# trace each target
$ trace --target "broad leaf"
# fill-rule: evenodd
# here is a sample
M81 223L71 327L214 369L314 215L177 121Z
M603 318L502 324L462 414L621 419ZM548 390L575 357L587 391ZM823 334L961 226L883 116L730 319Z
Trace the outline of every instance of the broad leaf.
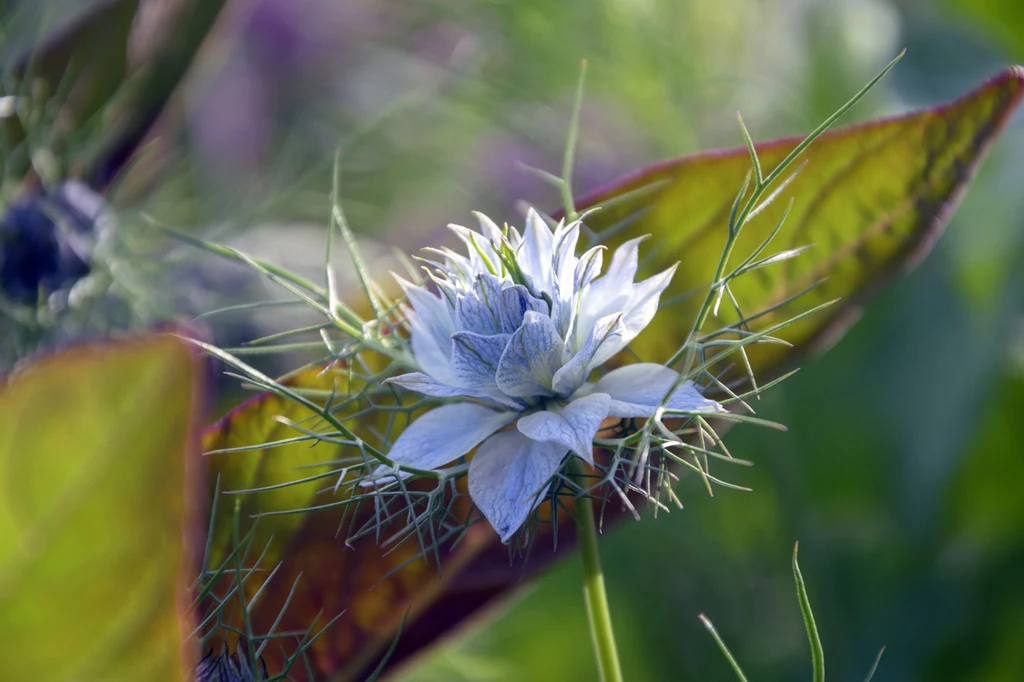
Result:
M746 225L732 262L739 263L777 226L792 198L792 210L768 253L808 247L797 257L749 272L735 281L732 289L745 316L761 312L813 286L811 291L750 325L761 330L832 299L842 300L825 312L786 328L782 335L797 351L774 344L749 348L755 376L767 379L782 366L790 366L801 352L822 349L835 342L856 317L860 305L899 272L909 270L930 250L956 205L980 158L1015 108L1024 88L1024 68L1010 69L966 97L948 105L896 118L876 121L827 133L809 148L795 166L802 169L778 198ZM649 273L679 261L679 271L663 299L678 303L662 310L632 347L642 358L656 362L668 358L687 334L719 260L731 206L751 164L745 147L674 159L645 169L583 199L580 208L601 207L587 222L596 232L621 230L611 243L650 233L645 253L656 252L646 265ZM803 138L793 137L756 146L765 172L775 167ZM719 324L738 319L728 299L721 304ZM712 318L704 330L718 327Z
M789 328L782 334L795 347L763 346L750 353L756 377L770 379L805 352L819 350L839 337L861 304L895 274L914 265L932 246L982 155L1019 102L1024 84L1024 71L1012 68L952 105L829 132L804 154L806 164L781 197L746 226L735 257L740 262L776 224L791 197L795 206L771 253L809 245L799 257L754 271L735 282L736 300L746 316L763 310L827 278L801 298L756 321L757 330L830 299L842 298L836 306ZM418 562L383 580L385 571L401 562L364 539L351 548L342 545L335 516L319 512L305 516L283 559L289 575L320 576L296 600L349 611L319 643L313 658L321 674L343 679L364 679L388 646L407 608L413 613L389 662L389 666L411 655L461 623L542 566L553 554L538 551L527 564L509 564L508 550L485 525L477 525L463 543L441 554L442 574ZM650 274L676 261L683 262L664 300L672 302L632 346L645 361L666 360L685 339L718 260L730 207L750 166L746 148L679 158L644 169L584 198L579 209L603 205L587 222L609 245L649 233L645 269ZM757 145L762 164L768 171L800 141L796 137ZM235 421L260 420L267 410L257 401L234 414ZM571 547L570 519L559 533L559 553ZM736 320L736 313L723 304L720 323ZM262 617L266 623L283 601L279 595ZM552 539L542 536L537 541L542 547Z
M5 680L144 680L180 682L196 662L188 644L183 646L182 633L190 631L187 594L181 582L193 571L187 551L199 539L195 523L201 521L192 495L186 495L186 454L194 454L194 369L191 351L173 336L159 336L137 341L74 348L39 360L9 375L0 389L0 604L0 659Z

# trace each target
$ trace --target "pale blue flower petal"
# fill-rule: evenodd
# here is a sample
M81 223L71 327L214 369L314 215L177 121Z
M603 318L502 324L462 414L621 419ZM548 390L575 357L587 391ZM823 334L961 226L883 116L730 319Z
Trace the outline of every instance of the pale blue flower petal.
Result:
M643 418L652 416L679 376L677 372L662 365L651 363L639 363L615 369L594 384L586 386L577 392L577 396L599 393L608 394L611 398L608 409L608 416L626 418L638 417ZM673 393L666 405L668 409L707 413L724 412L724 408L717 402L703 397L691 381L685 381Z
M520 250L519 263L523 272L530 277L534 287L534 293L538 294L542 291L550 291L553 254L553 234L541 216L532 207L527 213L522 246Z
M510 396L525 397L550 395L552 379L561 363L563 344L550 317L534 311L528 311L524 316L524 323L512 336L499 362L496 380L499 389Z
M463 226L449 223L448 228L452 231L466 244L468 260L474 274L480 274L500 270L500 261L488 238Z
M592 283L600 274L603 262L603 258L604 246L598 245L585 252L580 258L576 266L574 276L574 286L576 291L581 291Z
M638 284L633 285L629 300L622 312L621 324L623 328L622 333L604 343L598 348L590 362L591 368L602 365L613 357L629 344L650 323L657 311L660 295L669 284L677 266L672 267Z
M500 278L489 274L480 274L475 277L473 290L465 292L459 294L455 308L455 326L458 331L469 331L486 335L496 334L501 332L498 308L501 303L502 282Z
M548 306L546 302L531 295L526 287L522 285L512 285L502 290L500 295L499 316L499 325L501 332L511 334L522 325L524 315L527 311L531 311L547 314Z
M497 390L495 376L501 356L508 344L512 334L482 335L471 332L458 332L452 336L453 348L451 359L451 368L458 384L465 387Z
M501 228L489 217L478 211L473 212L481 228L481 232L491 244L500 242L503 236Z
M592 282L582 293L582 298L578 313L579 321L574 335L582 342L587 336L596 322L610 314L623 311L633 290L633 282L638 266L638 247L645 237L639 237L628 241L619 247L613 254L611 263L607 272Z
M588 463L593 465L593 450L592 441L599 428L602 421L607 417L610 398L607 394L595 393L576 399L563 407L555 406L520 418L517 424L518 430L533 440L555 442L570 450Z
M510 411L497 411L483 406L470 403L457 403L441 406L423 414L404 430L386 454L392 461L415 468L433 470L448 464L467 453L495 432L513 421L517 415Z
M576 308L577 291L574 286L575 273L578 261L574 254L578 240L580 228L579 221L566 225L560 224L553 235L554 243L552 287L552 308L551 315L561 336L565 339L573 324Z
M385 383L394 384L409 390L433 397L448 398L464 397L485 402L504 409L522 410L524 404L496 390L451 385L440 382L425 374L417 372L400 375L387 379Z
M638 270L639 252L639 244L648 238L645 235L627 241L617 248L613 254L611 263L604 277L594 284L602 284L597 290L601 293L611 293L626 284L632 284Z
M621 342L627 331L622 322L622 314L613 314L599 321L581 349L571 357L567 363L556 372L553 378L552 389L558 395L569 395L583 384L592 371L599 363L595 362L595 356L605 348L611 346L611 355L617 352L625 345Z
M624 315L623 322L628 330L629 342L650 323L657 311L661 293L669 286L678 264L674 264L670 268L639 283L634 286L629 300L623 310Z
M455 330L449 306L443 299L427 291L400 278L396 278L404 290L413 308L413 314L407 315L410 326L413 353L421 369L441 380L451 379L448 361L451 351L451 335Z
M559 468L568 448L557 443L533 441L514 429L493 435L481 445L470 462L468 480L470 496L498 534L503 543L507 542L528 518L533 509L546 497L546 486Z

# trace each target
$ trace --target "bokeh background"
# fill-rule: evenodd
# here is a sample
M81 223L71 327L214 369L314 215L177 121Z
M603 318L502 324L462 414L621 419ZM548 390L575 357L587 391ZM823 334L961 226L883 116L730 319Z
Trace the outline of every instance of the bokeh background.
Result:
M848 116L847 122L942 103L1024 56L1024 6L1017 0L513 0L375 2L368 0L232 0L158 127L149 153L126 172L110 199L123 229L149 235L141 214L221 239L299 270L320 269L334 151L340 148L342 200L377 269L388 268L393 246L407 252L444 238L446 222L468 222L473 208L517 221L519 200L554 208L558 196L519 165L557 170L581 58L590 62L575 185L580 193L632 169L670 156L740 143L734 112L739 109L756 139L809 131L906 46L909 53L889 78ZM830 679L863 680L881 646L887 647L875 679L1000 682L1024 679L1024 233L1024 117L1017 116L1002 135L930 258L868 305L862 319L836 347L761 400L759 414L790 426L787 434L739 428L730 433L730 449L757 464L729 479L754 489L748 494L723 489L710 499L697 480L679 484L685 510L616 528L602 538L611 602L628 680L730 679L727 664L696 616L709 615L753 681L794 680L810 676L810 657L789 565L795 540L822 635ZM575 561L569 559L433 653L404 667L401 680L592 680L595 676ZM146 318L198 312L267 295L244 271L144 235L133 241L132 260L159 259L163 267L143 275L137 288L152 296ZM5 2L2 54L5 60L89 7L89 1ZM209 324L209 333L223 345L297 323L292 311L272 309ZM150 29L160 35L160 12L153 10Z

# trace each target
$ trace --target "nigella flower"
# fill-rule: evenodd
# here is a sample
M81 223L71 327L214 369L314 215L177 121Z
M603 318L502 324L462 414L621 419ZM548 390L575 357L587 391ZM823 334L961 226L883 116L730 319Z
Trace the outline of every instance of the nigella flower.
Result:
M640 239L629 240L615 251L606 274L601 275L604 247L597 246L575 256L581 223L559 224L553 231L534 210L529 213L522 236L513 228L502 229L479 213L480 232L450 225L468 248L465 257L448 249L430 251L439 257L428 272L439 294L400 280L412 307L407 312L413 353L421 371L391 378L389 382L429 396L466 399L435 408L419 417L398 438L387 455L397 463L423 469L436 470L477 448L468 467L468 485L471 498L505 542L513 536L544 496L545 488L569 454L593 464L592 441L605 418L650 418L680 377L677 372L660 364L640 363L613 370L594 382L587 382L591 374L629 344L652 319L675 267L635 284ZM721 412L720 404L704 398L690 381L682 383L667 400L666 408L691 412Z

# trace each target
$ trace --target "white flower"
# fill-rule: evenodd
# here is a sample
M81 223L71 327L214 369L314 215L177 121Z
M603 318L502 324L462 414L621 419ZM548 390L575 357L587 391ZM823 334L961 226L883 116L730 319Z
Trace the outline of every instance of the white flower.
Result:
M465 257L448 249L431 251L439 257L430 275L440 295L399 279L412 306L407 312L414 356L422 371L394 377L389 382L434 397L463 397L470 401L443 405L422 415L399 436L388 456L400 465L433 470L448 464L479 446L469 465L469 491L474 502L506 543L545 496L546 486L569 453L593 464L592 441L605 417L651 417L680 376L663 365L640 363L613 370L595 383L587 383L590 374L629 344L654 316L661 295L674 273L675 267L635 284L640 239L629 240L615 251L607 272L601 277L603 247L595 247L575 257L580 223L561 224L553 230L531 209L523 236L513 228L502 229L479 213L480 233L455 225L449 226L468 246ZM669 409L697 412L723 411L719 403L703 398L689 380L676 389L666 404Z

